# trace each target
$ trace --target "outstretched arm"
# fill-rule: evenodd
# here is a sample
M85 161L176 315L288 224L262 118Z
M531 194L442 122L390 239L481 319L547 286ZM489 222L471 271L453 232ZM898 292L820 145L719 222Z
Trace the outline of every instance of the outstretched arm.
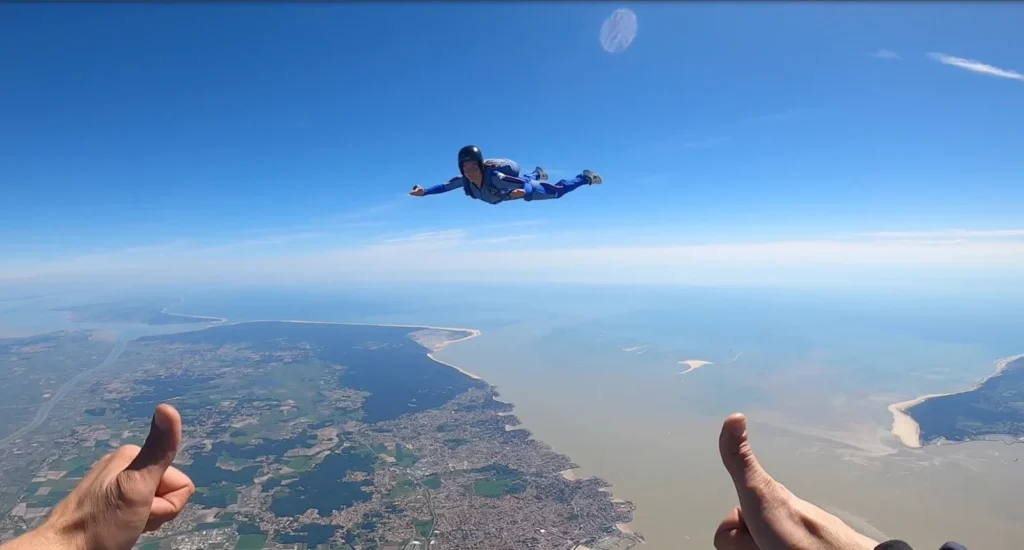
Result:
M509 175L499 170L495 170L493 174L496 180L501 184L500 186L505 193L507 198L504 200L512 200L526 197L528 198L531 191L530 180L525 178Z
M522 198L527 201L538 200L551 199L559 197L558 188L550 185L546 187L540 183L528 178L510 176L497 172L497 177L511 188L508 195L510 199L515 199Z
M562 180L555 184L535 180L529 177L519 178L505 176L500 179L510 184L519 186L510 192L510 198L522 198L527 201L557 199L581 186L589 184L591 180L582 174L571 180Z
M444 193L463 187L462 176L451 178L447 183L439 184L425 189L419 186L415 186L410 193L410 195L417 196L424 196Z

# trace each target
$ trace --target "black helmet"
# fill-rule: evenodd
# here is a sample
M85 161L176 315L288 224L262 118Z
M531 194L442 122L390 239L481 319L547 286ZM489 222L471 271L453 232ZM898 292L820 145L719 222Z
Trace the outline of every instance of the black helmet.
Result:
M458 155L458 165L461 174L462 172L462 165L466 162L475 162L482 168L484 159L478 147L474 145L467 145L459 150Z

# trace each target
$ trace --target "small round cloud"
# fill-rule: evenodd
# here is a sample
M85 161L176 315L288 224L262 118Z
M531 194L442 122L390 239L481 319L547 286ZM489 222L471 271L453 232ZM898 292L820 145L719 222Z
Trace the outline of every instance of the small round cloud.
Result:
M620 53L628 48L634 40L637 30L637 19L635 13L628 9L623 8L615 10L604 22L600 32L600 42L603 49L607 52L613 54Z

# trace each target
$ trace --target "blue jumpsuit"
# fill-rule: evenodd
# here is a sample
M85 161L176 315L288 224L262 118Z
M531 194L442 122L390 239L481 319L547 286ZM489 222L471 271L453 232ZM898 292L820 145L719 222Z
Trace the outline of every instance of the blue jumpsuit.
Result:
M559 198L581 186L590 183L582 174L571 180L562 180L555 184L538 180L538 174L534 172L522 175L518 163L508 159L485 159L484 164L484 176L482 184L479 188L463 176L454 177L446 183L437 185L424 189L424 196L443 193L462 188L470 197L492 204L496 204L509 200L509 194L516 189L523 189L526 193L523 198L528 201Z

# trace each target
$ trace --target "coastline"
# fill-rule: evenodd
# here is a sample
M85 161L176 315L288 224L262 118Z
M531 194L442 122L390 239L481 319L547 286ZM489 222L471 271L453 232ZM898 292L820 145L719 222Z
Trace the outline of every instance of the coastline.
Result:
M1001 374L1009 364L1024 358L1024 353L996 360L996 371L988 375L968 389L960 391L926 395L909 400L889 405L888 409L893 417L893 423L890 433L898 438L905 447L912 448L921 448L920 433L920 426L907 411L913 407L933 398L968 393L977 389L990 379Z
M426 325L406 325L371 323L352 323L325 321L282 320L263 320L243 321L228 323L225 319L221 326L242 325L249 323L292 323L304 325L334 325L350 327L384 327L402 329L420 329L409 334L413 339L428 350L427 357L433 362L448 368L454 369L464 375L489 385L487 381L479 376L453 364L444 362L432 354L452 344L465 341L478 336L482 334L480 330L461 327L437 327ZM411 335L419 331L438 331L461 332L467 335L451 340L442 340L438 342L424 342ZM635 538L640 537L639 543L643 543L643 536L634 531L631 523L614 523L616 534ZM570 481L581 478L575 471L575 467L558 473L564 478ZM700 362L702 366L711 362ZM586 548L584 545L577 548Z
M263 319L228 322L223 318L217 323L227 326L250 323L271 322L277 322L301 324L315 324L345 326L364 326L394 328L401 328L458 332L467 333L463 337L450 340L445 340L429 345L416 341L428 349L427 357L440 364L453 369L473 379L486 382L479 376L455 365L437 359L433 354L452 344L465 341L481 335L481 331L477 329L458 327L445 327L424 325L368 323L325 321L316 321L292 319ZM177 315L207 319L217 319L217 318L175 313L172 315Z
M427 357L435 362L455 370L466 376L479 381L486 382L484 379L477 375L452 364L442 361L436 358L430 353L428 353Z
M167 311L166 307L160 311L160 313L173 316L189 318L194 319L198 319L208 321L214 324L218 324L227 322L227 319L216 317L205 316L186 314L175 313Z

